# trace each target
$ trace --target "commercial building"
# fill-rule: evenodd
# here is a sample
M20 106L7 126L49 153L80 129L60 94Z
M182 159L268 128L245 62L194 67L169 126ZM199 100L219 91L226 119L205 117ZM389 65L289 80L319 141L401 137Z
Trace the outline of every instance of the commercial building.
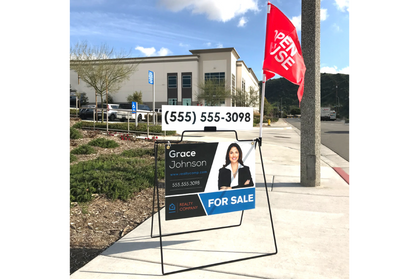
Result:
M204 100L198 100L199 89L198 85L204 82L207 78L224 80L227 87L231 89L232 95L239 89L249 91L251 87L256 91L259 92L258 80L252 69L247 67L243 60L238 60L240 57L235 48L218 48L210 49L190 50L191 55L185 55L154 57L127 58L122 60L122 63L131 63L138 64L136 70L131 76L129 80L126 80L118 92L112 93L112 97L115 103L127 102L127 97L137 91L142 93L143 103L153 107L153 86L149 84L148 73L150 71L154 72L155 100L155 108L159 108L163 105L205 105ZM86 94L90 103L94 103L95 99L95 93L93 89L88 87L83 81L78 82L78 74L70 69L70 80L71 90ZM222 106L232 106L232 99L228 98L222 101Z

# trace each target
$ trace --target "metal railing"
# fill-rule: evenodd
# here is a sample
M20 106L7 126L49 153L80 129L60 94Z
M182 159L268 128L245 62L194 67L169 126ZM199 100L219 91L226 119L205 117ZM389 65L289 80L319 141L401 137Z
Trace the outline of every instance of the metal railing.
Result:
M127 130L115 129L109 129L109 116L107 108L103 108L104 116L103 120L106 120L106 132L108 135L109 131L122 132L132 133L137 134L141 134L146 133L148 138L150 135L150 126L156 126L160 125L158 121L160 115L161 118L162 112L156 112L148 111L150 112L145 112L141 110L137 110L133 112L126 109L111 109L114 111L122 111L127 113ZM135 115L135 120L136 128L138 125L138 114L146 114L147 126L147 131L130 131L130 119L132 120L130 113ZM102 108L81 107L80 109L77 109L78 114L75 116L78 117L81 109L93 109L93 130L105 130L104 128L96 127L96 122L100 122L102 123L102 119L98 118L102 116ZM152 135L161 135L166 136L166 131L163 131L163 133L159 133L153 132ZM150 123L150 119L155 119L154 123ZM91 127L81 127L84 129L91 129Z

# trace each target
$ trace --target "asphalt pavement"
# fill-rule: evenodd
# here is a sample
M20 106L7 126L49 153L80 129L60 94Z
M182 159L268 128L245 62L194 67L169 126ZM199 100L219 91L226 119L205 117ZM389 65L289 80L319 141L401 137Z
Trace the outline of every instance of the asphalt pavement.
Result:
M321 121L321 143L329 148L338 154L348 162L352 162L352 123L346 123L342 120L338 120L334 121ZM301 124L301 118L285 118L284 120L300 130Z

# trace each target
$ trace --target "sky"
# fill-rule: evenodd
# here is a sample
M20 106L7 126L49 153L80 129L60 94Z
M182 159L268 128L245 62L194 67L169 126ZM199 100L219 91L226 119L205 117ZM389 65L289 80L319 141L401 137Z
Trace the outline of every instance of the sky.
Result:
M267 5L267 1L255 0L155 0L130 1L109 0L70 0L70 45L80 42L86 42L95 46L106 44L116 50L128 53L130 57L143 57L192 54L188 50L234 47L248 67L252 68L258 79L262 81L262 69L264 53ZM349 74L349 0L321 0L321 72ZM271 3L281 10L295 25L301 44L301 0L272 0Z

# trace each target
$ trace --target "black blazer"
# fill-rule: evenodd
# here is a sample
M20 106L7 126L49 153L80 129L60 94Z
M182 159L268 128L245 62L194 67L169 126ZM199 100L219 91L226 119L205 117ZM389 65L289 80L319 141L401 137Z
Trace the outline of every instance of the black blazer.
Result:
M238 186L231 187L234 189L235 188L240 188L254 186L249 167L245 166L242 167L244 168L239 168L238 173L239 177L238 178ZM219 169L218 188L220 190L222 186L230 186L231 180L231 170L228 169L223 167L223 168ZM247 186L243 184L248 180L250 180L250 182Z

